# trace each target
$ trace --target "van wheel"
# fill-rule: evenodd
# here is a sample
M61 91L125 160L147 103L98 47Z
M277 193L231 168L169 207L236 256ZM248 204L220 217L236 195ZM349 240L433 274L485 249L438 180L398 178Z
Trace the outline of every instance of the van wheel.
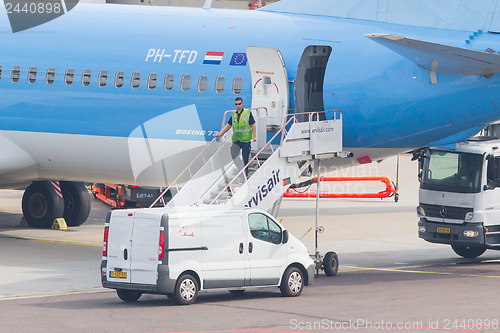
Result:
M486 247L473 247L469 246L451 245L452 248L455 253L465 258L472 259L477 257L481 255L486 251Z
M120 299L126 302L134 302L136 301L142 296L142 292L133 290L120 289L116 289L117 294Z
M337 274L339 265L338 258L337 254L334 252L327 252L323 260L323 269L326 275L329 276L334 276Z
M179 305L188 305L194 303L198 295L198 290L199 290L197 282L195 278L188 274L182 274L177 281L176 286L174 292L175 299Z
M283 296L290 297L295 297L300 295L303 289L304 285L304 279L301 270L295 267L289 267L284 273L280 287L280 290Z

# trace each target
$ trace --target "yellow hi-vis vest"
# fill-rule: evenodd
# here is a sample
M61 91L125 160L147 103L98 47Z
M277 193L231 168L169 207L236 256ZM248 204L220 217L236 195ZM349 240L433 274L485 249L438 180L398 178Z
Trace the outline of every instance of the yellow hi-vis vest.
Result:
M239 141L243 143L251 142L252 138L252 129L249 123L250 116L251 112L250 113L247 109L243 109L240 115L240 119L238 120L237 110L233 110L232 115L232 124L233 132L232 141L235 142Z

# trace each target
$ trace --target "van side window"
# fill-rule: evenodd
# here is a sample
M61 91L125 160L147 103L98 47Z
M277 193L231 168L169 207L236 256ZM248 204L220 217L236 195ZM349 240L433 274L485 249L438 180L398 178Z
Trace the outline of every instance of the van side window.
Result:
M221 94L224 92L225 81L225 77L223 76L219 76L216 78L215 85L215 89L216 93Z
M30 83L34 83L36 82L37 72L37 67L32 66L32 67L29 68L28 73L28 82Z
M174 79L174 75L170 73L168 74L166 74L164 80L164 88L166 91L170 91L173 89Z
M198 80L198 91L202 93L206 92L208 84L208 77L205 75L201 75Z
M253 213L248 216L249 225L251 234L254 238L264 241L276 244L280 244L282 240L282 232L280 227L272 220L265 215L260 213Z
M181 90L185 92L189 91L190 87L190 75L188 74L184 74L181 79Z
M55 68L48 68L46 74L46 83L49 84L53 84L55 80Z
M105 87L107 84L107 80L108 74L107 70L102 70L99 72L98 79L98 83L99 87Z
M91 81L91 70L89 69L85 69L82 73L82 85L85 86L89 86Z
M65 72L65 84L68 86L72 85L74 81L74 69L70 68L68 68Z
M140 72L133 72L131 78L131 86L134 90L135 89L139 88L140 84Z
M119 88L123 87L124 81L124 72L122 71L117 71L115 75L115 77L114 84L116 88Z
M15 83L19 81L20 75L20 66L13 66L11 72L11 81Z
M150 73L148 77L148 81L147 84L149 90L152 90L156 88L157 84L157 73Z
M236 77L233 79L232 92L235 94L241 94L242 90L243 83L243 79L240 77Z

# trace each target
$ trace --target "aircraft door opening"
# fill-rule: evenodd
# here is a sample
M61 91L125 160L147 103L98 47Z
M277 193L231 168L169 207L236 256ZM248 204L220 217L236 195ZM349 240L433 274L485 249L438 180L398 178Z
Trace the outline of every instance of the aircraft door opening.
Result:
M251 46L246 49L251 74L252 84L252 99L251 108L266 107L268 111L267 120L267 127L281 127L285 120L289 105L289 96L288 77L286 67L280 51L278 49L266 47L255 47ZM261 117L266 115L258 115Z
M302 113L324 111L323 90L324 79L326 68L332 49L330 46L321 46L313 45L306 48L303 53L297 71L295 83L295 107L296 113ZM301 121L307 121L308 117L305 115L297 117Z

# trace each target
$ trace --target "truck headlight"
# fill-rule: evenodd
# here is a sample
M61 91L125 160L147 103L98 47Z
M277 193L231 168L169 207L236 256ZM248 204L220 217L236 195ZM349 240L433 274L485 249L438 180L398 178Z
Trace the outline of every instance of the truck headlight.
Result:
M474 213L472 212L467 212L465 215L465 220L472 220Z
M417 208L417 214L420 216L425 216L425 209L424 211L423 207L419 206Z
M426 231L426 227L424 226L419 226L418 229L419 233L425 233Z
M477 232L479 231L465 230L464 229L463 234L466 237L472 238L477 237L479 233Z

